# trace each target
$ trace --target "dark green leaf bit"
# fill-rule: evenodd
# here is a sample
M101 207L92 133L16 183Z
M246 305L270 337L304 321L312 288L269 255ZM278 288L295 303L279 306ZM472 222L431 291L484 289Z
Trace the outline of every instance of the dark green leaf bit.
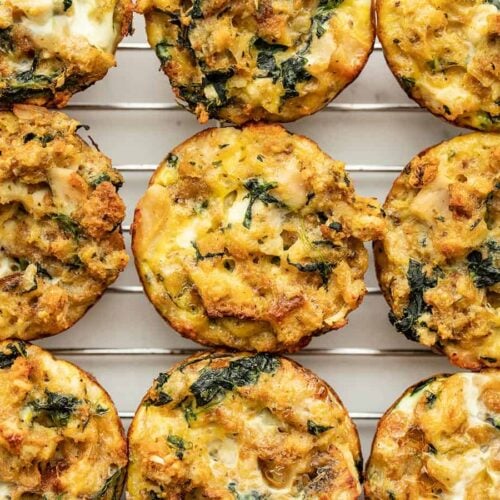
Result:
M281 201L269 193L269 191L277 187L277 182L266 182L256 178L250 178L243 183L248 192L244 199L249 199L249 203L244 216L243 226L248 229L250 228L252 221L252 212L253 206L257 200L261 201L264 205L274 204L281 208L286 208L286 205Z
M197 381L190 386L190 391L194 396L198 407L207 405L216 399L224 397L227 391L231 391L238 387L255 384L262 373L272 374L279 368L280 362L278 358L268 353L260 353L253 356L244 357L230 362L228 366L223 368L204 368Z
M498 430L500 430L500 419L497 418L493 416L489 416L485 419L487 423L488 423L494 427Z
M67 395L53 392L46 390L45 395L46 395L45 399L40 399L29 402L29 405L37 415L38 419L42 425L49 427L63 427L67 425L72 414L81 403L81 400L72 395Z
M72 6L73 0L64 0L63 3L64 11L67 11Z
M314 272L319 274L321 278L322 282L322 286L327 288L330 276L333 270L337 264L323 261L309 263L305 264L295 263L291 262L287 255L287 261L288 263L302 272Z
M117 487L120 480L123 476L123 469L117 469L112 475L108 477L102 487L98 492L91 496L91 500L98 500L104 497L108 491L112 489L113 493L111 497L112 500L118 500L117 491Z
M56 221L62 231L66 233L76 239L81 238L83 231L79 224L68 216L61 213L57 213L50 216L52 220Z
M472 251L467 257L468 263L468 270L473 275L474 283L477 288L484 288L492 286L499 282L500 282L500 268L495 265L495 263L500 257L500 245L493 241L489 241L486 243L487 251L487 257L483 258L481 251L477 250Z
M265 494L261 494L257 491L253 490L247 493L242 494L237 491L237 483L233 481L228 484L228 489L234 496L235 500L265 500L269 497Z
M319 39L326 31L324 24L325 25L331 18L336 8L343 3L343 0L320 0L317 10L313 18L313 30Z
M171 447L176 449L176 457L182 460L186 451L192 448L192 443L184 441L184 439L179 436L175 435L168 435L167 442Z
M144 402L144 406L162 406L167 404L172 401L172 397L162 389L167 382L170 376L166 373L161 373L155 380L155 389L157 396L156 398L147 398Z
M307 427L308 433L317 436L333 428L331 427L333 426L326 426L317 424L311 420L307 420Z
M428 277L423 271L423 264L410 258L407 274L407 278L410 290L408 305L404 310L403 315L398 319L393 312L389 313L389 319L399 332L403 333L408 339L418 341L418 335L415 328L419 318L423 313L430 312L431 309L429 305L425 303L423 295L426 290L437 285L437 276Z
M6 348L7 352L0 352L0 369L4 369L9 368L13 365L15 360L20 356L27 357L26 344L20 340L15 343L11 343L7 344Z
M210 258L221 257L226 255L226 252L207 252L209 253L203 255L200 251L198 246L196 242L192 241L191 244L195 250L196 262Z

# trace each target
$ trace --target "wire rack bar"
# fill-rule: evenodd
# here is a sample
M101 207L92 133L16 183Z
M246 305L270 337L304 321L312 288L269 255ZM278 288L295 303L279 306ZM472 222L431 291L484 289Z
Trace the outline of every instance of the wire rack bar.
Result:
M375 421L381 418L383 414L378 412L350 412L349 415L354 420L360 420ZM134 412L119 412L119 417L125 420L131 420L134 416Z
M129 102L103 103L84 102L80 103L70 103L66 109L90 111L101 111L105 110L110 111L176 111L183 108L176 103L152 102ZM415 111L420 112L424 109L415 104L407 103L334 103L326 106L322 111L333 112L398 112Z
M188 356L207 349L201 348L54 348L49 350L54 354L58 356L137 356ZM294 356L306 357L323 356L340 356L363 357L417 357L421 358L436 357L435 353L431 351L422 349L383 349L361 348L307 348L292 355Z
M117 49L127 51L140 51L151 50L151 46L146 42L122 42ZM380 42L376 42L374 46L374 50L377 51L383 50L382 49Z
M140 294L144 293L143 287L139 285L114 285L109 287L106 291L106 293L119 294ZM382 293L378 287L367 287L367 293L371 295L379 295Z
M399 165L388 165L384 166L370 165L346 165L346 171L353 173L400 173L403 167ZM128 164L126 165L118 165L114 167L121 172L151 172L155 171L158 165L152 164Z

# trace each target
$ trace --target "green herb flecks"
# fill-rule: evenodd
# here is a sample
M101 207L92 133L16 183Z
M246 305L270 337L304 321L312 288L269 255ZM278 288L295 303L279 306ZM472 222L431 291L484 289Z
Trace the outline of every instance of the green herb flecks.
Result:
M104 497L108 491L112 490L113 494L111 497L112 500L118 500L117 491L117 487L119 482L122 477L123 473L123 469L117 469L114 473L105 480L105 482L99 491L90 497L93 500L98 500Z
M403 333L409 340L418 340L418 335L416 331L416 327L419 317L423 314L431 310L430 306L424 302L424 292L428 289L437 286L437 276L428 277L423 271L423 264L410 258L407 274L407 278L410 290L407 307L405 308L402 316L398 318L393 312L389 313L389 319L399 332Z
M331 427L333 426L326 426L318 424L317 424L311 420L307 420L307 429L308 433L317 436L333 428Z
M312 19L312 30L318 38L321 38L326 31L326 23L330 20L334 13L334 11L338 6L342 4L343 0L320 0L318 7Z
M286 208L286 205L268 192L277 187L277 182L266 182L256 178L251 178L247 180L243 184L248 193L244 199L249 199L249 203L246 210L243 222L243 226L248 229L251 227L253 206L259 200L265 205L273 204L281 208Z
M275 59L275 54L278 52L286 51L288 47L284 45L276 44L270 44L261 38L258 38L254 41L253 46L258 52L256 64L258 68L264 72L263 76L272 78L274 84L280 79L281 71Z
M180 436L169 434L167 438L167 442L172 448L176 449L175 455L178 459L182 460L186 451L192 448L192 443L186 441L182 438Z
M145 406L161 406L165 405L169 403L173 400L171 396L164 390L164 386L167 382L170 376L166 373L160 373L158 377L155 380L154 386L154 390L156 393L156 397L152 398L150 397L145 400L144 403Z
M265 494L261 494L257 491L253 490L247 493L239 493L237 490L237 484L235 481L231 481L228 485L228 489L234 496L235 500L266 500L269 496Z
M171 55L170 51L173 46L171 43L164 41L157 44L156 44L155 48L155 52L160 61L161 64L163 65L170 60L172 56Z
M83 231L80 225L75 221L68 216L61 213L56 213L58 214L53 214L49 217L57 223L62 231L76 239L78 239L83 235Z
M413 396L417 394L422 391L422 390L433 382L438 378L434 376L422 381L415 385L410 393L410 396Z
M323 261L313 262L304 264L291 262L287 255L287 261L288 263L302 272L314 273L318 273L321 277L322 285L327 289L330 277L333 270L336 266L336 263L327 262Z
M328 225L328 227L331 229L337 232L338 232L342 231L343 227L341 223L339 222L333 222Z
M416 83L416 82L415 78L403 76L399 78L400 83L404 90L408 93L412 90Z
M14 50L14 46L11 35L11 28L9 27L10 28L0 29L0 52L6 53L10 53Z
M491 416L487 416L485 420L488 423L494 427L498 430L500 430L500 419L496 418L498 417Z
M35 140L39 141L44 148L46 147L48 143L52 142L55 138L56 137L52 134L48 133L43 135L44 136L40 136L34 133L31 132L26 134L23 138L24 145L25 144L26 144L34 140Z
M167 156L165 161L170 168L176 168L178 164L179 159L178 156L172 153L169 153Z
M307 63L307 59L302 56L295 56L283 61L281 67L282 79L285 92L284 99L295 97L299 95L298 91L296 89L296 85L301 82L310 80L312 77L310 73L304 68Z
M500 245L493 241L488 241L486 244L488 254L484 259L481 251L475 250L468 254L467 258L468 262L468 269L473 277L475 286L478 288L484 288L492 286L499 282L500 282L500 269L496 264L500 257Z
M437 395L434 393L430 391L426 391L425 396L425 404L428 409L433 408L434 405L437 399Z
M433 59L426 62L427 66L433 74L440 73L441 73L448 69L452 67L457 66L457 63L452 61L448 61L441 58L433 58Z
M255 384L263 373L270 374L274 373L280 365L279 358L267 353L260 353L253 356L244 357L230 362L228 366L223 368L204 368L197 381L190 386L190 391L194 396L198 407L206 406L218 398L222 398L229 391L231 391L238 387Z
M72 395L69 395L57 393L46 390L45 395L45 399L40 399L32 401L28 404L37 415L37 418L40 423L48 427L63 427L67 425L71 416L79 405L81 404L81 400Z
M102 416L108 413L110 409L99 404L95 405L94 414L98 416Z
M6 351L0 353L0 369L4 369L9 368L13 365L16 359L20 357L27 357L26 347L25 343L21 341L16 342L7 344Z
M196 242L192 241L191 244L195 251L195 257L197 262L200 261L211 258L222 257L226 255L226 251L220 252L210 252L206 254L202 255L200 251L198 246Z

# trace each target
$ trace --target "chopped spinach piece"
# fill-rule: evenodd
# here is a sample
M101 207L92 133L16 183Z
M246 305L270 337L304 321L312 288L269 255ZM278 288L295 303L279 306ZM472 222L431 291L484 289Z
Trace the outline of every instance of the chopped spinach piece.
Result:
M210 252L204 255L200 252L199 248L196 242L192 241L191 244L195 250L196 260L197 262L201 260L204 260L210 258L221 257L226 255L226 251L213 253L214 252Z
M319 39L326 31L325 24L329 21L333 14L334 9L338 7L344 0L320 0L318 7L312 19L312 29L315 34Z
M488 252L487 257L483 258L481 251L475 250L469 253L467 257L468 263L468 270L473 275L474 283L477 288L484 288L492 286L499 282L500 282L500 268L495 265L495 262L500 256L496 257L500 252L500 246L493 241L490 241L486 244Z
M111 180L110 176L106 173L101 173L96 177L89 182L90 186L95 188L96 187L100 184L104 182L110 182Z
M415 78L403 76L399 78L400 83L405 91L405 92L409 93L416 83L416 82Z
M424 298L424 292L428 289L437 286L437 276L428 277L423 271L423 264L410 258L407 274L407 278L410 289L408 304L400 318L397 318L393 312L389 313L389 319L399 332L403 333L409 340L418 340L418 335L415 328L418 320L421 315L431 310L430 306L425 303Z
M164 41L157 44L156 43L155 50L156 54L159 59L160 59L160 63L163 65L164 64L171 59L170 48L171 50L172 44L169 43Z
M104 497L111 488L113 492L112 499L117 500L116 492L115 490L122 476L122 469L117 469L114 473L105 480L105 482L99 491L90 497L93 500L98 500Z
M28 404L49 427L63 427L67 425L72 414L81 403L81 400L72 395L67 395L53 392L46 390L45 395L46 395L45 399L33 400Z
M326 426L318 424L317 424L311 420L307 420L307 429L308 433L317 436L333 428L331 427L333 426Z
M426 398L425 403L427 408L432 408L434 405L437 399L437 395L435 393L428 391L426 393Z
M480 128L486 128L500 123L500 115L495 115L489 112L484 111L480 111L478 114L479 120L479 124Z
M6 348L9 352L0 352L0 369L4 369L9 368L13 365L15 360L20 356L27 357L26 344L20 340L16 342L7 344Z
M276 44L270 44L261 38L257 38L253 44L254 48L259 51L256 62L259 69L266 72L264 76L272 78L274 84L277 82L281 76L281 72L274 55L277 52L286 51L288 47L284 45Z
M342 231L343 227L341 223L337 222L333 222L328 225L328 227L331 229L337 232L338 232Z
M305 68L308 60L302 56L294 56L282 62L281 69L283 84L285 91L284 99L298 96L299 94L296 89L296 85L301 82L310 80L312 77Z
M144 402L144 406L162 406L170 403L173 399L168 393L163 390L164 385L168 382L169 376L167 373L160 373L158 377L155 380L155 384L154 390L156 391L157 397L155 398L147 398Z
M489 417L486 417L485 421L494 427L498 430L500 430L500 420L492 416L487 416Z
M172 168L176 168L178 164L179 159L177 155L170 153L169 153L166 158L166 161L169 167Z
M413 388L409 396L413 396L418 393L427 386L436 380L437 377L433 376L416 384Z
M109 408L103 406L99 404L98 404L95 409L95 415L100 416L102 416L108 413L109 409Z
M43 135L44 136L39 136L34 133L31 132L26 134L23 138L24 145L33 140L37 140L43 145L41 146L45 148L49 142L53 141L55 137L53 134L48 133Z
M80 225L75 221L68 216L61 213L56 213L58 214L53 214L49 217L53 220L56 221L62 231L66 233L76 239L79 239L82 235L83 231Z
M278 369L280 362L278 358L268 353L260 353L253 356L244 357L230 362L228 366L223 368L208 368L203 369L197 381L190 386L190 391L194 396L198 407L205 406L212 402L219 397L223 397L227 391L231 391L238 387L256 384L262 373L272 374Z
M396 500L396 497L395 493L389 490L390 491L387 491L388 496L389 500Z
M427 65L433 74L438 73L444 72L447 69L454 66L458 66L456 62L444 60L440 58L435 58L426 62Z
M177 450L175 454L181 460L183 459L185 451L191 448L192 444L188 442L184 441L184 439L179 436L175 435L169 434L167 438L167 441L169 445Z
M73 0L64 0L63 3L64 11L66 11L72 6Z
M37 271L37 275L49 279L49 280L52 279L52 275L40 264L37 261L36 265Z
M269 497L265 494L261 494L257 491L253 490L247 493L242 494L237 491L237 482L231 481L228 485L228 489L234 496L235 500L265 500Z
M250 178L243 183L248 192L244 199L249 199L249 203L244 216L243 226L248 229L250 228L252 220L252 212L253 206L258 199L265 205L274 204L281 208L286 208L286 205L281 201L269 193L269 191L277 187L277 182L266 182L256 178Z
M429 443L427 445L427 452L431 454L435 455L437 454L437 450L433 444Z
M204 18L203 17L203 15L201 5L203 0L193 0L192 8L190 14L190 16L194 19Z
M184 399L180 405L182 409L185 420L189 427L191 427L191 423L192 423L197 420L197 415L193 407L193 399L190 397Z
M497 358L485 356L480 356L480 359L486 361L488 363L495 363L497 362Z
M287 261L288 263L302 272L315 272L319 274L321 278L322 282L322 286L327 287L331 273L337 264L323 261L314 262L305 264L295 263L291 262L287 255Z

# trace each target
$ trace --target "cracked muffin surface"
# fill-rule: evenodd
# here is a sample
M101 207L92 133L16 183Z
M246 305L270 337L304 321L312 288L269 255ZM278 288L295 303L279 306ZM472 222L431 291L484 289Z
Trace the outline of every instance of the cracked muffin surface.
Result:
M208 498L222 500L242 498L278 500L297 499L357 499L361 493L360 474L362 463L359 439L354 425L338 397L329 386L312 373L291 360L267 353L232 353L214 351L196 354L179 363L166 373L161 373L140 404L129 431L130 462L128 471L127 492L131 499L165 498L171 500L183 498Z
M189 1L139 0L138 7L145 16L149 42L155 51L179 101L196 114L201 123L213 118L239 124L249 121L291 121L311 114L322 108L359 75L372 49L375 35L372 0L259 0L203 0Z
M470 369L478 369L484 366L500 367L500 211L500 136L496 134L476 133L457 137L425 150L410 162L395 182L384 205L388 228L384 240L375 243L375 257L380 285L392 311L390 318L395 327L408 338L419 342L447 355L453 364Z
M308 343L311 337L346 325L348 313L358 306L367 290L363 279L368 263L367 253L362 242L382 237L386 225L377 200L358 196L341 162L333 160L307 138L289 133L282 126L260 124L237 128L210 129L194 136L173 150L156 171L145 194L137 206L132 231L136 265L147 294L161 315L181 334L203 344L261 351L297 350Z
M32 498L55 500L62 498L112 500L120 497L122 491L127 462L127 448L123 428L113 403L102 387L88 374L73 364L55 358L48 352L36 346L17 340L0 341L0 493L2 498L17 500Z
M104 77L110 68L116 65L114 53L119 42L131 30L132 10L132 0L4 0L0 6L0 106L7 107L15 103L22 103L56 107L63 107L74 93L86 88Z
M489 131L500 131L500 3L496 0L377 0L377 33L382 44L387 61L394 74L407 94L434 114L460 126Z
M497 498L500 487L500 466L498 458L500 447L500 372L490 369L480 373L459 373L452 375L436 375L409 388L385 414L380 421L373 443L364 485L366 498L376 500L397 500L411 498L428 499L432 498L474 500L493 500Z
M122 176L112 168L110 159L84 142L77 133L79 123L63 114L28 105L16 105L12 112L0 112L0 338L33 339L58 333L70 327L93 305L124 268L128 260L120 227L125 211L124 203L116 192L122 183Z

